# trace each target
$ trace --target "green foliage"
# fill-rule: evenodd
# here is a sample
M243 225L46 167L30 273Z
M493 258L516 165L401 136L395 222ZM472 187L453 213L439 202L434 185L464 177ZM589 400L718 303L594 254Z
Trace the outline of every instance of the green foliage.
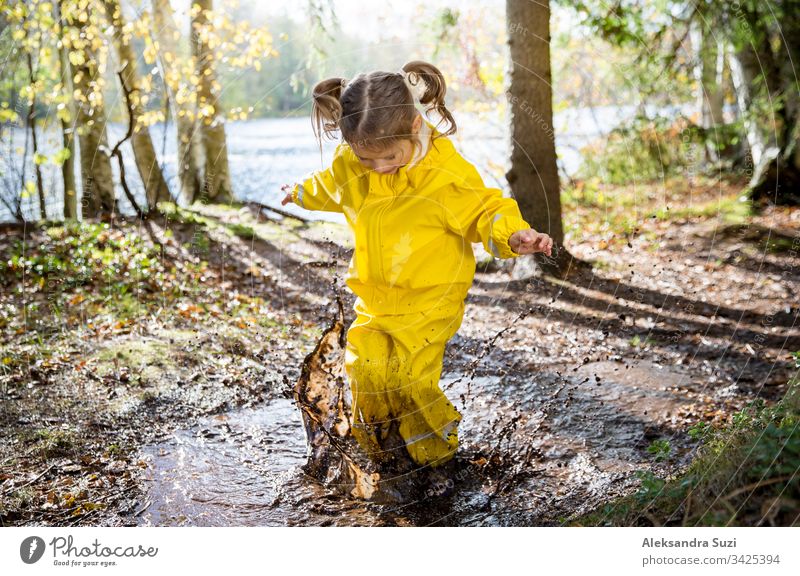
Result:
M654 211L649 216L662 220L680 219L698 217L712 218L717 217L730 224L742 224L752 213L752 203L748 197L738 197L734 198L723 198L695 205L682 206L675 208L664 207Z
M653 474L651 471L639 471L635 474L641 481L640 488L633 496L634 501L638 504L638 509L645 508L656 502L663 500L678 500L683 498L688 490L695 482L694 478L687 477L675 482L670 482Z
M622 124L610 133L607 141L591 144L582 150L584 163L579 174L581 178L600 177L605 183L616 184L657 180L683 172L697 165L702 152L702 140L690 122L681 117L676 120L660 116L653 118L638 114L629 122Z
M773 422L769 423L758 438L753 447L753 453L750 459L751 473L756 476L763 477L778 475L791 475L796 473L800 467L800 435L797 431L797 414L777 425Z
M702 440L706 438L711 432L712 428L709 424L703 421L700 421L695 424L689 428L688 433L690 437L694 440Z
M702 442L693 461L685 472L674 478L661 478L649 470L636 473L642 483L636 493L617 502L604 505L601 509L583 518L580 524L630 525L645 516L664 524L680 522L686 525L752 525L764 521L765 509L779 515L783 505L789 511L785 521L793 521L797 511L792 504L800 497L800 480L795 476L800 464L800 380L795 379L790 382L786 396L770 407L761 399L756 399L733 415L728 426L716 428L700 421L688 429L689 437ZM658 456L668 453L669 443L657 440L647 449ZM690 493L693 505L687 510Z
M645 504L658 498L662 495L666 481L656 476L650 471L637 471L636 476L641 482L639 490L635 493L634 498L641 504Z
M207 233L201 228L197 228L192 236L190 248L195 253L201 256L206 256L210 253L211 243Z
M449 45L454 44L458 34L458 23L460 14L458 10L448 7L444 7L438 11L432 19L424 24L425 31L432 36L435 42L434 57L438 56L441 50Z
M671 452L671 446L669 440L655 440L647 447L647 452L654 455L656 461L662 461L666 460L669 456Z
M636 334L628 341L632 347L640 347L645 349L657 343L651 338L646 336L643 340L640 335Z
M194 224L202 226L206 226L206 220L203 216L192 210L181 207L171 202L163 202L159 204L159 208L164 216L168 218L168 220L184 224Z
M53 163L59 166L63 165L66 161L70 159L71 155L69 148L62 148L56 152L53 157Z
M9 260L0 263L0 273L10 281L24 279L37 289L50 292L63 292L79 286L92 284L100 289L103 295L120 295L129 292L132 284L153 274L161 272L155 251L145 245L138 235L127 235L109 228L108 224L79 223L74 221L47 228L46 242L31 247L17 240Z
M727 102L737 101L736 121L702 130L697 132L708 150L716 149L724 166L752 175L754 167L742 144L755 134L783 149L789 148L798 137L790 129L797 122L791 94L796 94L796 77L780 63L797 54L800 23L797 0L777 0L768 3L751 0L732 2L717 0L693 3L676 0L656 0L652 2L622 0L611 5L601 0L561 2L577 14L580 26L608 42L620 52L632 52L636 57L625 65L615 84L636 88L639 101L658 106L686 103L696 104L698 94L721 93ZM627 134L629 143L619 141L620 134L613 135L607 150L599 146L589 150L588 173L601 174L609 183L653 179L693 164L702 165L707 159L697 155L693 161L684 154L673 155L675 148L666 140L655 155L646 144L637 145L635 132ZM715 69L718 57L723 55L732 63L724 73ZM746 80L735 87L735 69L740 69Z

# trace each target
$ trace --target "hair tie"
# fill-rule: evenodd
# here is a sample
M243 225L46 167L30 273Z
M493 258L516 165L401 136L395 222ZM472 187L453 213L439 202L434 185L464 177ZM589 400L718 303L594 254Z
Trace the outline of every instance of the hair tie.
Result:
M404 82L411 94L413 99L415 108L423 115L427 115L427 109L421 102L421 98L425 95L426 89L425 83L416 72L408 72L402 69L398 73L403 77ZM411 77L413 75L413 82Z

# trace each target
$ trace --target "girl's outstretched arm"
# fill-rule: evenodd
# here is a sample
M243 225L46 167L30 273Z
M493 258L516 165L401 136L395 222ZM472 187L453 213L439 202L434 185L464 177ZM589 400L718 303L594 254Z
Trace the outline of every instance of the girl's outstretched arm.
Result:
M282 187L286 195L282 202L283 205L291 201L306 210L343 212L343 199L344 191L349 182L353 181L354 176L345 157L346 146L340 143L335 150L333 160L329 168L312 173L300 182Z
M527 242L526 249L517 253L510 244L512 235L520 231L513 244L518 248L522 245L517 239L527 240L531 234L537 234L521 215L517 202L512 198L503 197L501 189L486 187L476 168L463 159L459 164L458 169L463 176L458 182L448 186L442 202L445 220L448 229L473 243L482 242L487 251L498 258L512 258L528 252Z

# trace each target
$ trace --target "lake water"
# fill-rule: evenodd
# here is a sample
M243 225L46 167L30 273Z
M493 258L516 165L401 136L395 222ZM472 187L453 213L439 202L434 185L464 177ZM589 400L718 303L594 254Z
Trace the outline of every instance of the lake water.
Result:
M269 205L280 206L281 186L295 181L312 171L326 168L337 142L325 142L321 150L313 135L309 117L279 119L260 119L228 123L226 128L232 182L235 194L239 199L256 201ZM477 119L469 114L456 114L460 131L451 138L463 155L477 166L487 186L506 188L503 175L509 157L508 128L503 123ZM596 138L603 136L621 121L635 113L634 107L607 107L590 109L568 109L555 115L554 124L560 168L563 173L574 174L581 165L580 148ZM0 195L8 200L19 188L24 130L6 126L0 135ZM151 134L168 183L173 194L179 190L176 175L176 141L173 124L158 124L151 127ZM48 164L42 167L49 217L58 220L62 212L63 187L59 168ZM129 185L138 198L143 196L143 189L129 148L125 158ZM52 155L61 145L61 132L51 129L39 136L43 153ZM38 218L38 200L35 193L23 203L25 215L32 219ZM120 124L108 124L109 143L113 146L124 134L126 127ZM289 204L283 209L302 211L305 217L342 220L341 215L328 213L309 213ZM8 208L0 202L0 221L14 220ZM27 161L27 181L35 177L30 152ZM124 211L130 208L124 198L121 202ZM112 167L118 180L115 160Z

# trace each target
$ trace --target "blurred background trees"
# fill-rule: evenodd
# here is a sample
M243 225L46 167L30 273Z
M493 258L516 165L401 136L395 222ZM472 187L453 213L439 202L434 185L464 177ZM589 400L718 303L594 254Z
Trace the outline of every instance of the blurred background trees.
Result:
M586 190L599 183L614 185L717 173L747 178L749 197L756 202L797 203L800 163L797 74L800 0L722 2L718 0L645 2L641 0L558 2L540 13L525 3L393 3L380 15L355 1L309 0L290 7L270 7L254 1L231 2L148 0L0 0L0 55L4 64L0 82L1 204L4 220L110 217L134 212L109 154L132 127L131 137L120 145L123 158L132 162L125 175L144 214L163 201L225 203L246 198L269 204L272 196L257 176L249 183L233 176L231 138L251 138L247 124L257 119L307 117L310 109L309 88L325 75L351 76L370 69L396 69L409 59L430 59L444 70L449 83L448 104L470 125L508 135L509 149L494 149L483 167L501 187L509 187L505 177L533 173L537 177L509 183L522 206L540 206L545 193L550 209L538 225L560 237L559 195L566 190ZM525 29L547 30L551 41L540 49ZM262 164L251 158L252 170L278 171L278 160ZM285 154L301 153L287 140ZM527 111L512 109L525 99ZM542 211L527 209L533 220Z
M130 3L114 0L0 1L3 20L2 49L6 58L0 95L4 123L2 137L8 144L3 168L4 188L1 201L17 220L32 218L23 209L36 191L37 218L57 218L49 212L41 166L48 164L62 166L63 218L77 217L77 190L74 166L78 166L82 217L112 217L121 211L118 179L124 175L113 171L110 152L118 142L109 142L108 123L119 122L132 132L129 141L137 172L126 176L141 183L144 197L134 201L144 213L155 208L158 202L182 196L189 203L199 199L224 202L232 199L225 139L225 115L219 97L222 87L215 77L219 70L259 69L261 61L275 56L271 36L265 27L253 29L245 22L234 21L207 1L191 4L191 17L182 34L169 1ZM181 183L172 193L165 179L151 127L168 121L168 117L177 118ZM40 150L38 132L55 129L62 131L62 147L47 155ZM20 128L24 130L24 144L21 151L12 144ZM248 113L238 109L235 118L244 119ZM27 171L32 160L34 176Z

